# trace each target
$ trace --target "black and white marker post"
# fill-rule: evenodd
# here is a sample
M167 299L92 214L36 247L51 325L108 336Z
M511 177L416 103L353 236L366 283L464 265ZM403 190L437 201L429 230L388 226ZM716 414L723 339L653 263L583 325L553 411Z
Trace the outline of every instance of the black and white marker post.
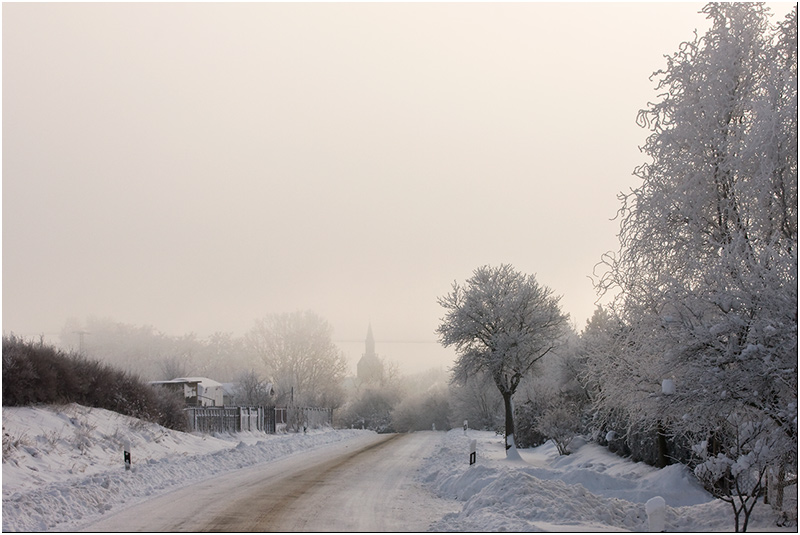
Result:
M469 462L470 466L476 463L476 441L474 438L471 442L470 447L470 458L469 456L470 461Z
M131 470L130 441L125 441L124 446L123 457L125 466L125 470Z

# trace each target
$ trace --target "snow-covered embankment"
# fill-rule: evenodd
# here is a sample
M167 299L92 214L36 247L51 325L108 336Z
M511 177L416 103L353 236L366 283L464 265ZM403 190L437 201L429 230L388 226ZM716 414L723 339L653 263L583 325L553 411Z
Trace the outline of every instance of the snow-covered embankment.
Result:
M461 512L447 515L430 529L437 531L495 532L500 531L649 531L645 503L655 496L662 496L666 503L666 531L732 531L734 526L730 505L714 498L704 490L684 465L673 465L660 469L617 456L601 446L576 439L573 443L574 454L559 457L556 447L549 443L536 448L519 450L522 461L505 460L503 438L491 432L453 430L444 435L440 450L425 461L425 480L438 496L462 500L464 504ZM775 531L775 517L769 506L759 503L751 522L752 529ZM469 466L470 441L477 439L477 464Z
M337 430L311 431L307 434L284 434L242 433L235 435L207 436L176 432L157 425L101 409L72 404L63 406L3 408L2 531L73 531L109 512L214 476L369 432L358 430ZM123 460L123 444L130 443L133 466L131 471L125 471Z

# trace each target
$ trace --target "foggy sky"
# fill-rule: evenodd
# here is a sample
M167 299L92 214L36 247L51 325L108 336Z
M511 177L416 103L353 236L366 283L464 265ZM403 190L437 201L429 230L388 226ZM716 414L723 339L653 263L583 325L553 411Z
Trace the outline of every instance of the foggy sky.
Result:
M442 311L435 300L481 265L508 263L553 289L579 331L593 312L597 296L589 277L604 252L618 248L617 194L638 184L631 171L646 160L638 149L648 133L635 125L636 112L657 97L649 74L665 65L664 56L708 26L696 3L488 4L4 4L3 9L3 245L2 324L4 333L56 336L68 318L107 317L124 323L153 326L169 334L231 332L240 336L265 314L311 309L331 322L336 340L362 340L371 321L380 354L382 341L433 341ZM401 369L446 364L450 353L441 350L402 358ZM773 4L781 19L791 4Z

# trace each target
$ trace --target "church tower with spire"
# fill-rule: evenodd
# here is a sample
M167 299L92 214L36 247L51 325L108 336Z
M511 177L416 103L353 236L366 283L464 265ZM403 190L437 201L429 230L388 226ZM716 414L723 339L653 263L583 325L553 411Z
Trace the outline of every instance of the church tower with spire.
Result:
M375 342L370 322L365 342L365 352L362 356L357 365L357 377L360 382L365 383L379 383L383 378L383 365L375 352Z

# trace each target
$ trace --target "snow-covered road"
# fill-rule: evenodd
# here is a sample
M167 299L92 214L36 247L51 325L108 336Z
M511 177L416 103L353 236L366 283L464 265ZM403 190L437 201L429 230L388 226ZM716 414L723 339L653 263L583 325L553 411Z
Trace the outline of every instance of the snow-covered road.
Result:
M428 432L405 435L365 435L329 445L300 456L292 456L235 471L152 499L83 527L83 531L100 532L141 531L154 532L201 531L247 532L258 531L358 531L362 532L401 531L423 531L445 514L459 510L462 506L456 501L437 498L419 484L418 471L422 460L443 440L441 433Z
M659 495L666 502L666 530L684 532L733 531L733 517L729 505L707 493L686 466L672 465L659 469L617 456L601 446L576 437L571 455L561 456L552 443L520 451L521 460L506 460L504 438L488 431L454 429L447 432L420 432L408 435L382 435L355 429L316 429L304 433L212 435L181 433L108 411L71 404L64 406L3 407L2 532L93 531L97 532L242 531L370 532L395 531L488 532L571 531L648 531L645 502ZM781 524L771 506L759 501L749 523L753 530L797 532L796 523ZM789 511L796 511L797 486L785 489ZM122 446L131 446L133 469L124 470ZM468 464L472 441L476 442L477 464Z

